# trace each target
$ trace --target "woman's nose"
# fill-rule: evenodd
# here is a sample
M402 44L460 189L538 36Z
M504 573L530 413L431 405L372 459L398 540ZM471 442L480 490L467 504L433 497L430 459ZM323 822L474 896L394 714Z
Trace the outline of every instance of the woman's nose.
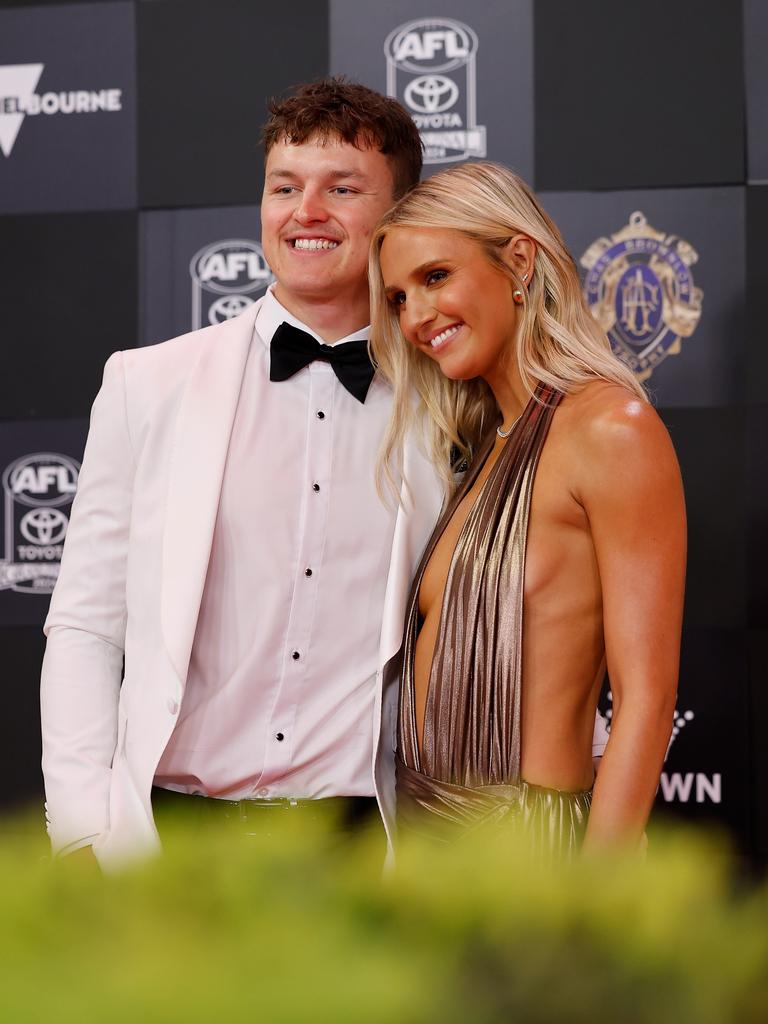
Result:
M401 327L408 340L416 342L420 340L420 332L434 319L435 311L431 304L419 295L407 297L407 299L401 320Z

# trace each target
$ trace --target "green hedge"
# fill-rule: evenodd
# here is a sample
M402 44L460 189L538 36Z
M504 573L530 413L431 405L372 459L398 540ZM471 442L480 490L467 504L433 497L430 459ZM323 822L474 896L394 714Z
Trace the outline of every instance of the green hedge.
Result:
M163 859L106 879L81 862L48 863L37 840L0 840L0 1021L17 1022L305 1022L471 1022L671 1024L764 1024L768 1019L768 900L762 887L734 892L728 857L720 846L684 835L657 837L646 862L627 859L584 860L568 871L539 871L508 843L468 843L446 852L424 847L405 850L395 874L382 882L375 839L341 842L321 833L283 833L263 842L181 832L173 835Z

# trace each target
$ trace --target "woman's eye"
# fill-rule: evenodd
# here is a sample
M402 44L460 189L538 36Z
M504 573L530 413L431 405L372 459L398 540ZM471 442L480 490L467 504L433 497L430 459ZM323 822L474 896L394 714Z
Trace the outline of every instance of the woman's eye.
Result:
M445 270L436 269L429 272L427 276L427 283L430 284L438 283L443 280L448 276Z
M393 294L392 294L389 300L390 304L394 307L398 307L404 305L406 297L404 292L398 292Z

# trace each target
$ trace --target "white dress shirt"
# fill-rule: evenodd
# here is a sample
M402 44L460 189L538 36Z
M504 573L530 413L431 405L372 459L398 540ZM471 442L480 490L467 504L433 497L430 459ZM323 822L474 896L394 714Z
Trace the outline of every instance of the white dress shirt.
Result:
M287 381L270 383L260 404L251 398L258 375L269 375L270 341L283 320L323 340L286 311L269 291L259 311L233 427L205 585L179 720L154 775L156 784L173 790L234 799L250 797L316 798L343 795L372 795L373 711L380 630L396 509L385 506L375 488L376 457L391 408L391 390L377 375L363 404L347 392L328 363L315 361ZM337 342L367 338L367 328Z

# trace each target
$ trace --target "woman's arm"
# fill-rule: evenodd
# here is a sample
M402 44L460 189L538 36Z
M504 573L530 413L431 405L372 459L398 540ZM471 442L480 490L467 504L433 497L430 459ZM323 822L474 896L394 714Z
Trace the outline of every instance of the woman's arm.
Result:
M601 580L606 658L613 696L612 732L597 777L584 849L638 844L651 809L671 732L677 689L684 588L686 537L684 498L679 468L668 433L654 409L621 389L607 384L585 403L585 418L579 430L581 454L577 471L577 496L588 516Z

